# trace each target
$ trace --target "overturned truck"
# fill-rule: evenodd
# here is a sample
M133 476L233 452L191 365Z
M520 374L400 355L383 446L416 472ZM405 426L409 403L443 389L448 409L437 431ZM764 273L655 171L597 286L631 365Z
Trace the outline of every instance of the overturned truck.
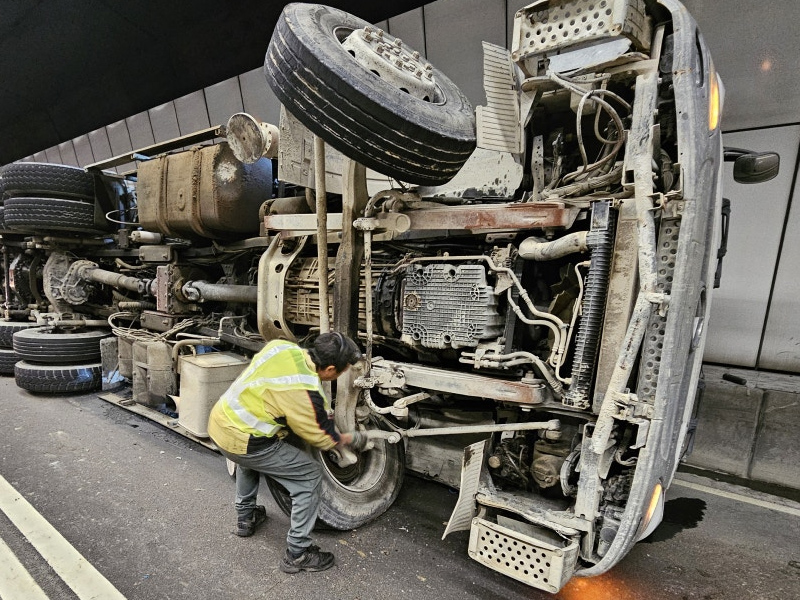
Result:
M576 0L535 2L515 14L511 50L484 43L486 105L474 109L448 77L397 38L335 8L293 3L285 8L265 56L265 76L283 106L278 125L239 113L223 126L83 169L31 163L10 164L1 172L5 319L0 326L2 368L31 392L88 390L121 380L131 385L131 402L153 410L174 411L182 428L202 439L209 407L267 340L298 339L332 327L361 341L367 361L340 378L332 392L338 427L367 431L372 449L360 455L320 454L325 475L320 521L339 529L357 528L390 508L407 469L461 489L446 532L470 529L469 555L482 564L538 588L556 593L573 575L595 575L608 570L659 523L664 497L685 448L701 362L710 297L723 248L721 85L696 24L676 0ZM737 177L756 181L776 172L775 157L732 150ZM101 170L136 158L136 171L120 177ZM286 492L273 483L270 489L284 511L291 507Z

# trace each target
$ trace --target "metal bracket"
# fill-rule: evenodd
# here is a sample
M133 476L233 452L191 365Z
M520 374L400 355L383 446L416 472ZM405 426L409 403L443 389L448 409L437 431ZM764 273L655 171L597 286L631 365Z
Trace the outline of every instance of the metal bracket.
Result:
M653 405L639 400L636 394L624 392L611 392L612 398L618 409L615 418L632 422L635 422L643 418L649 420L653 418L654 410Z

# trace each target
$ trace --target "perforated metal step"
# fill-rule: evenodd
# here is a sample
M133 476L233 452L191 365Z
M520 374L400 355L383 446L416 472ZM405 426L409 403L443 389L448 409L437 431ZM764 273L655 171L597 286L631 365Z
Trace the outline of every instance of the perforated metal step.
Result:
M650 24L645 15L644 0L571 0L555 1L541 0L522 9L516 14L512 42L512 59L517 61L532 55L538 55L581 43L624 37L629 39L637 49L644 50L649 48L651 31Z
M490 568L534 587L553 593L557 592L570 578L575 568L578 552L578 542L565 540L563 546L533 537L478 517L473 520L470 534L469 549L470 557Z

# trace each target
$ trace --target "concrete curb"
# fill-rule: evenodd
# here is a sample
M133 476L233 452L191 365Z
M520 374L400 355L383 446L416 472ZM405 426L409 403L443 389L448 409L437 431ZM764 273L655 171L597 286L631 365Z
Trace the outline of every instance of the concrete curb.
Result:
M698 422L693 452L684 462L690 466L730 474L740 478L775 484L794 489L800 489L800 447L797 443L797 433L800 429L800 376L775 374L707 365L704 366L705 390L699 398L696 411Z

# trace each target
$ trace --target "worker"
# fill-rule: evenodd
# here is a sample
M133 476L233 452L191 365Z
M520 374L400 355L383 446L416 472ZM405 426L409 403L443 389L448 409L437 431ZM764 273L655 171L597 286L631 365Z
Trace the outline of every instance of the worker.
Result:
M322 571L334 566L334 555L312 544L310 535L315 523L320 502L321 464L307 452L284 440L289 430L310 445L324 451L345 446L360 452L366 446L367 438L361 431L338 433L331 416L331 406L320 382L333 381L363 357L355 341L338 332L320 334L307 349L285 340L272 340L261 350L215 405L209 416L208 433L223 455L236 463L236 501L237 523L234 533L243 537L251 536L266 519L266 507L256 504L260 475L264 474L282 485L291 496L292 506L286 551L280 564L282 572Z

